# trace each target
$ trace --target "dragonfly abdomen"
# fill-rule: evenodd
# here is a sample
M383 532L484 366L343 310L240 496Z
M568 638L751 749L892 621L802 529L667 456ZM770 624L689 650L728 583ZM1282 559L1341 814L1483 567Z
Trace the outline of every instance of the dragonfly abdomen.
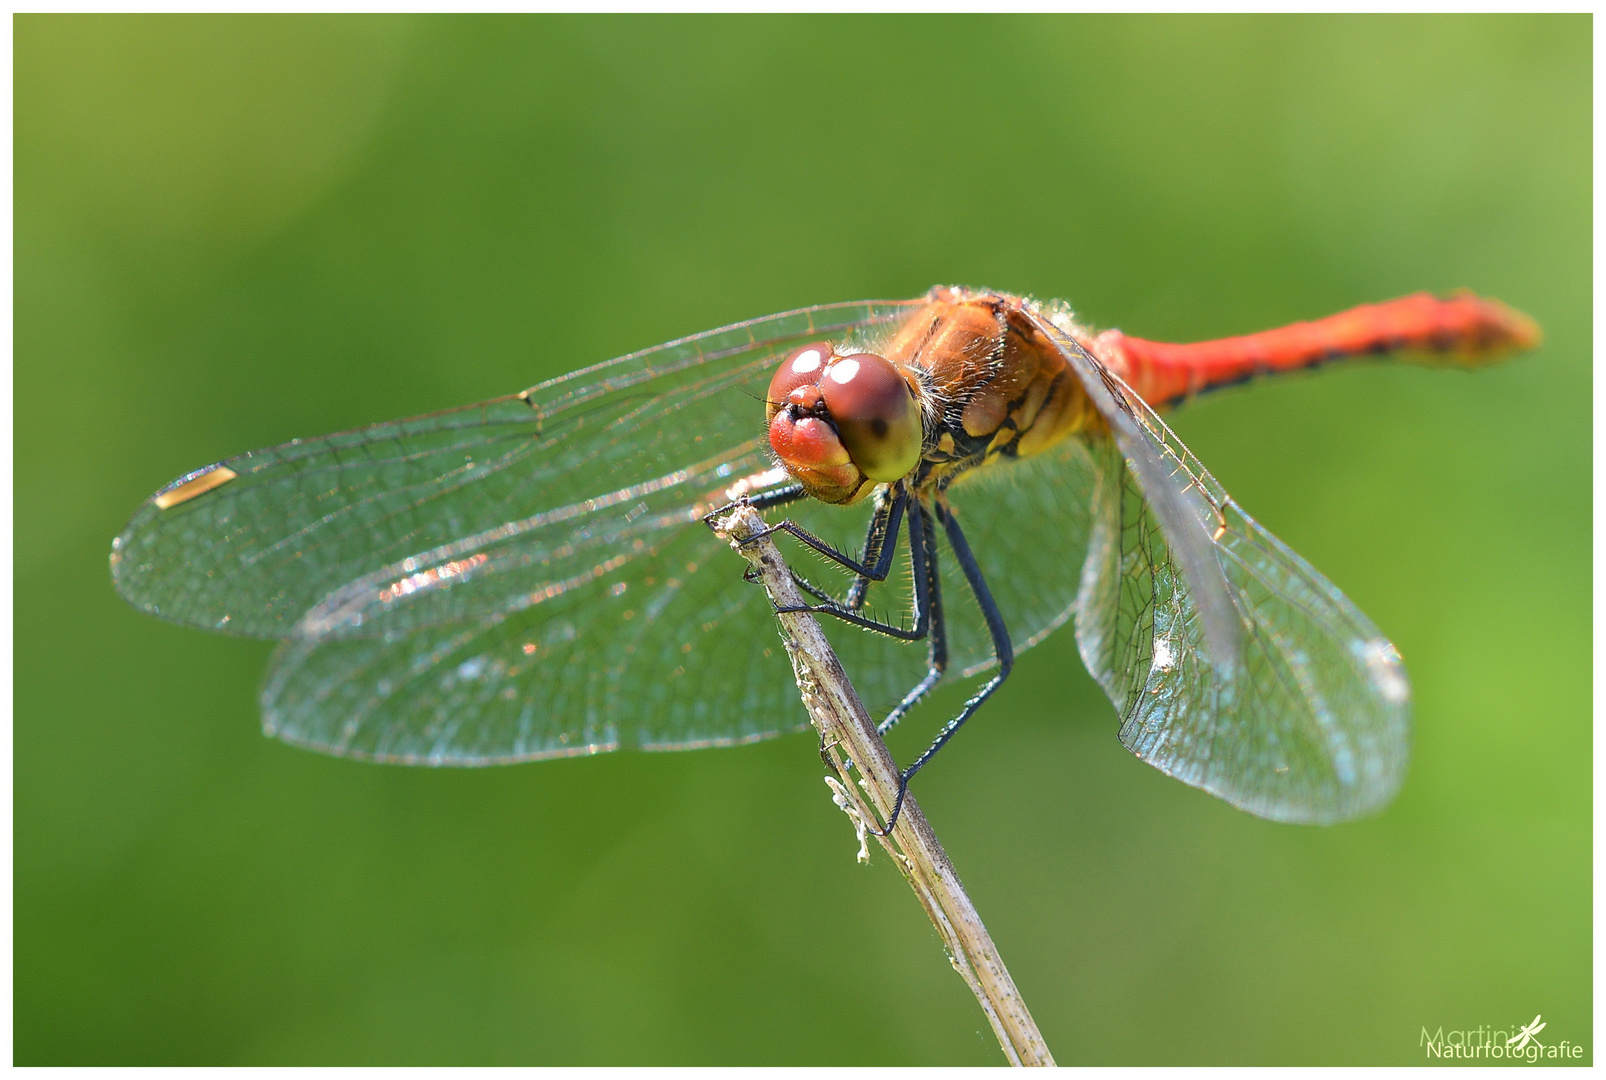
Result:
M1542 335L1535 321L1501 303L1463 292L1442 299L1425 292L1374 305L1363 305L1317 321L1297 323L1255 334L1189 344L1161 343L1107 331L1087 343L1097 357L1120 374L1151 406L1169 404L1204 391L1240 382L1259 374L1295 370L1335 360L1396 352L1410 353L1428 361L1475 367L1511 352L1536 347Z

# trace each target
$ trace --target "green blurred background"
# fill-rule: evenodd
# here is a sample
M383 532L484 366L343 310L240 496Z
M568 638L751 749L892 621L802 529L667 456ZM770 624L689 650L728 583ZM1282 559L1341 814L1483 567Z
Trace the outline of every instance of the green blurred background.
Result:
M1175 415L1176 430L1250 511L1339 584L1397 642L1414 678L1417 733L1411 777L1386 814L1336 829L1282 827L1248 817L1135 761L1065 631L1026 656L1006 690L920 780L919 793L1061 1063L1410 1063L1424 1060L1418 1032L1546 1020L1545 1040L1591 1044L1590 420L1591 20L1587 18L15 18L15 425L14 1038L17 1063L998 1063L997 1045L906 888L884 857L861 869L809 736L686 755L616 755L472 772L378 767L320 757L261 737L254 695L271 646L167 626L127 608L108 582L108 543L143 497L179 473L244 449L484 398L677 335L812 302L914 294L942 281L1070 298L1090 322L1166 340L1244 332L1421 289L1474 288L1530 311L1549 335L1541 353L1473 374L1363 364L1222 392ZM906 754L960 699L952 689L907 724Z

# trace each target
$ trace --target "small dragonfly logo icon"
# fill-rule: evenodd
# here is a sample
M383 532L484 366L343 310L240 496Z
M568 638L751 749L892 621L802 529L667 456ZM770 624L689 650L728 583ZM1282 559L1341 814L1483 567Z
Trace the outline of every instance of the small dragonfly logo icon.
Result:
M1537 1044L1536 1034L1547 1026L1541 1019L1541 1015L1536 1015L1533 1021L1519 1030L1517 1034L1507 1040L1508 1047L1515 1043L1515 1051L1521 1051L1532 1041Z

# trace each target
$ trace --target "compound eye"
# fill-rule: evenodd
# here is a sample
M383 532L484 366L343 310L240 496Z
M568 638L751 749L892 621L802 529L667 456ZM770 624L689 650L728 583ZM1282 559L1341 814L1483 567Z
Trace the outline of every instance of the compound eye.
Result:
M792 392L801 386L817 386L827 366L831 361L833 353L830 343L818 342L799 347L790 353L773 375L767 396L767 419L773 419L776 413L786 405Z
M827 409L853 462L866 477L877 482L892 482L910 474L920 459L922 435L920 412L909 383L891 362L876 354L859 353L841 357L830 364L820 385Z

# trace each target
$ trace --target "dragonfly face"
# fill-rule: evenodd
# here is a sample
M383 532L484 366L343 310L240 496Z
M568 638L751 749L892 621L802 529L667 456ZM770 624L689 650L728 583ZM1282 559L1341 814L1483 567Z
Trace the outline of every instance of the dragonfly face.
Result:
M793 351L772 377L767 402L769 441L778 458L810 496L826 503L846 504L858 501L878 483L900 481L920 461L923 437L921 410L915 398L921 389L912 373L873 353L838 354L829 343L814 343Z
M1349 313L1341 349L1309 323L1295 345L1171 346L1083 330L1066 307L990 293L940 288L918 300L827 305L767 317L661 345L482 404L244 454L176 480L146 502L112 546L112 577L124 597L148 612L202 628L281 640L261 695L267 732L324 752L409 765L482 765L631 748L679 749L740 743L804 727L763 593L746 584L700 518L733 497L783 509L791 528L839 554L850 575L845 592L815 588L822 612L895 632L843 635L840 652L862 695L892 721L942 679L991 676L944 739L1023 651L1069 620L1085 663L1118 709L1121 740L1142 759L1254 813L1285 821L1335 821L1376 810L1398 789L1409 749L1408 684L1393 646L1338 590L1245 514L1131 387L1156 387L1156 402L1262 371L1401 346L1480 356L1537 340L1531 322L1484 300L1419 297ZM907 620L878 618L874 604L913 598ZM980 603L945 607L942 599L967 589Z

